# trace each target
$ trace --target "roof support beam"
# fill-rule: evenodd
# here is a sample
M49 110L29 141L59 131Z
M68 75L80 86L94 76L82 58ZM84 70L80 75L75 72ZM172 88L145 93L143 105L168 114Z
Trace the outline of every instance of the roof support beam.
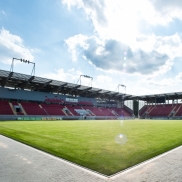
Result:
M40 90L48 85L53 81L51 80L43 84L38 86L37 89L38 90Z
M71 93L75 90L81 86L82 85L78 85L74 87L70 90L70 94Z
M54 88L54 92L58 92L68 84L69 83L65 83L59 86L55 89Z
M86 96L92 96L96 94L97 94L102 91L102 89L98 89L100 90L94 91L91 93Z
M34 80L35 76L31 76L28 80L18 85L18 87L21 87L19 88L24 89L24 87L32 81Z
M102 94L104 94L105 95L111 92L112 91L108 91Z
M80 92L79 96L80 95L92 89L92 87L89 87L85 89L81 92Z
M120 93L118 92L116 93L114 93L109 95L109 99L111 99L113 97L118 95Z
M4 78L2 82L1 81L1 86L4 87L5 86L7 81L13 76L13 72L10 72L8 76L9 77Z

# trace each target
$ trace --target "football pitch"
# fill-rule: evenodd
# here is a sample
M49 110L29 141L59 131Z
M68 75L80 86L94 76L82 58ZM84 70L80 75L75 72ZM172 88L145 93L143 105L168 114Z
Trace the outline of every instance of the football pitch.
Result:
M182 145L182 121L178 120L84 120L66 121L12 121L0 122L0 134L9 137L38 149L49 153L75 163L101 173L108 175L110 175L130 167L153 157L178 146Z

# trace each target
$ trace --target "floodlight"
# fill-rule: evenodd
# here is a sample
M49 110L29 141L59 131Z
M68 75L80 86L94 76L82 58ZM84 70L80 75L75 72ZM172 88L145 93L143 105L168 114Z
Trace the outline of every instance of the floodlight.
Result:
M124 87L125 89L125 93L124 94L126 95L126 86L122 84L118 84L118 85L115 91L118 89L118 93L119 91L119 86Z
M80 75L79 80L78 78L77 85L80 80L80 86L81 84L81 77L90 78L91 80L89 84L87 85L91 84L92 87L92 84L93 78L87 75Z
M14 60L18 60L22 62L26 63L30 64L29 63L33 64L33 68L32 71L31 76L32 74L35 75L35 63L33 62L29 62L31 61L27 60L20 58L22 59L14 58L13 57L11 66L10 71L13 72L14 62Z

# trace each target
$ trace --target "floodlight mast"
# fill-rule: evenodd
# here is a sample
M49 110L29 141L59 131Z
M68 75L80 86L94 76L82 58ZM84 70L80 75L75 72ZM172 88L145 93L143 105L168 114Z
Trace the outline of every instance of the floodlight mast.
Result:
M118 85L116 89L117 91L117 88L119 93L119 86L124 87L125 88L125 92L124 95L126 95L126 86L122 84L118 84Z
M28 60L23 59L13 58L12 60L11 69L10 67L10 72L13 72L14 64L14 60L18 60L24 63L27 63L30 64L28 63L33 64L32 73L31 71L31 76L34 76L35 74L35 63Z
M119 93L119 88L121 86L121 87L124 87L125 90L125 93L122 95L122 107L124 107L125 94L126 95L126 86L122 84L118 84L117 88L116 88L116 91L118 89L118 93ZM123 113L123 117L124 117L124 113ZM122 111L123 112L123 111Z
M87 75L80 75L79 80L78 78L77 85L80 80L80 86L81 84L81 77L83 77L91 79L88 85L89 86L90 84L92 88L92 85L93 77L91 77Z

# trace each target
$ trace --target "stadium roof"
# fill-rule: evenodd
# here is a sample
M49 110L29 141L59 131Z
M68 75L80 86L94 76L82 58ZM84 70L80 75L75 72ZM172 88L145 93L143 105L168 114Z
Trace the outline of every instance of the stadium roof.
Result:
M130 99L132 100L136 99L137 100L141 100L149 102L155 102L155 99L158 98L166 98L164 99L169 100L182 99L182 92L175 92L171 93L167 93L155 94L149 95L135 96L131 96Z
M55 80L40 77L23 74L19 73L2 70L0 70L0 83L1 87L8 87L18 89L36 91L52 93L60 93L65 95L76 96L88 97L93 98L97 98L105 100L122 100L123 94L126 101L128 99L133 96L132 95L121 93L103 89L86 86L71 83Z
M86 86L70 83L51 79L34 76L19 73L2 70L0 70L0 83L1 87L9 87L11 88L27 90L44 92L53 93L60 93L65 95L76 96L95 98L104 100L108 100L121 101L123 96L124 96L125 100L141 100L149 102L155 102L156 97L157 98L164 97L169 100L178 99L182 99L182 92L167 93L148 95L136 96L108 90Z

